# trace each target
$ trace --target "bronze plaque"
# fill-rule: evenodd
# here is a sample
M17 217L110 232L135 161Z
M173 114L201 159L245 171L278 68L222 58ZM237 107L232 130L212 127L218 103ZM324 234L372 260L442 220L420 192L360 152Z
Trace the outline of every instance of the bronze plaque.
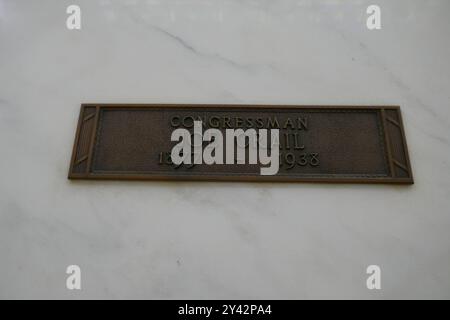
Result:
M400 111L398 106L339 106L195 105L128 105L82 104L69 173L69 179L194 180L270 181L360 183L395 183L412 184L413 180Z

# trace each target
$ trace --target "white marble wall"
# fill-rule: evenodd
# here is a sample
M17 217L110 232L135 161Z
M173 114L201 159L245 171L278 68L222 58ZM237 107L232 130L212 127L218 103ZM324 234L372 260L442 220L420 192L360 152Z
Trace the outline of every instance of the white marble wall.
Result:
M145 0L107 1L78 0L50 1L0 0L0 269L0 298L255 298L450 298L450 19L450 0L368 0L269 1ZM401 104L416 183L412 186L166 182L70 181L66 178L78 113L81 102L174 103L323 104ZM65 268L72 263L82 267L82 291L68 291L65 286ZM367 291L365 268L372 263L382 267L382 291ZM66 6L78 3L82 10L82 31L66 30ZM374 3L382 8L382 30L368 31L365 22L367 5Z

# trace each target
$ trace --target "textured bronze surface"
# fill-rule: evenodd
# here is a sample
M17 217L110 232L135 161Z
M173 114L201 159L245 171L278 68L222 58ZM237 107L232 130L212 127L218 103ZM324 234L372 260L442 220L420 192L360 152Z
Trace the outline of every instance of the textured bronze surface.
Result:
M400 111L398 106L369 107L365 106L262 106L238 105L126 105L82 104L69 173L69 179L186 180L278 181L318 182L383 183L395 183L412 184L413 180ZM208 164L175 165L171 162L170 153L176 142L171 142L171 132L177 128L192 128L193 120L202 120L205 129L214 128L224 131L231 128L280 129L280 168L276 175L260 175L260 165L250 164Z

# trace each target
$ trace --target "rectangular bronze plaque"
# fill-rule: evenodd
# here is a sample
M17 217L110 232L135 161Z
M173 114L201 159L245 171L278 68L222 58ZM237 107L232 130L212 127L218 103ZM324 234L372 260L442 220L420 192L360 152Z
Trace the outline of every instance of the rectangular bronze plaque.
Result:
M69 179L128 179L151 180L222 180L247 181L345 182L358 183L395 183L412 184L413 180L400 111L398 106L289 106L213 105L126 105L82 104L69 173Z

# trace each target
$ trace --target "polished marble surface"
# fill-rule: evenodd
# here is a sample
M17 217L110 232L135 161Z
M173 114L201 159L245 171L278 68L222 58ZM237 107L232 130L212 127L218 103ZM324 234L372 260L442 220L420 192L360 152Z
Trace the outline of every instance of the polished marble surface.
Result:
M289 298L450 298L450 25L448 0L354 1L320 0L316 1L209 1L203 0L49 1L0 0L0 166L3 170L0 180L0 298ZM414 186L244 183L73 181L66 180L78 113L80 102L143 103L353 104L401 105L415 181ZM67 291L65 268L72 263L82 268L82 291ZM66 6L77 3L82 9L82 30L66 30ZM382 30L370 31L366 28L366 6L375 3L381 7ZM366 289L366 266L377 263L382 269L382 290Z

